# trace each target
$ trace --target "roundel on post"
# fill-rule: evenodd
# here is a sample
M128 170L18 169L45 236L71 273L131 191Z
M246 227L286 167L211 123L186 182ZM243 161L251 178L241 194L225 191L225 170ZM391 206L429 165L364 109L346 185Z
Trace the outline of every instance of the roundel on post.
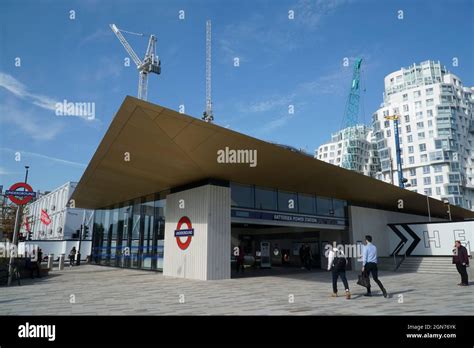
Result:
M175 231L175 236L178 247L182 250L186 250L189 246L194 235L194 229L192 228L192 224L190 219L186 216L184 216L179 219L177 226L177 228Z

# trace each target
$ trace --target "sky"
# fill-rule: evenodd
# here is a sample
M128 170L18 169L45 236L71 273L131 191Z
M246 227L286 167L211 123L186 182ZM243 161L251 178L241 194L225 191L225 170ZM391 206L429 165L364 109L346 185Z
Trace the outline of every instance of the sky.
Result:
M438 60L461 79L465 86L474 86L474 1L470 0L222 0L156 0L152 1L98 0L65 1L23 0L2 0L0 4L0 184L6 189L15 182L23 181L26 164L30 167L28 181L35 190L51 190L68 181L79 181L126 95L137 96L138 74L134 66L124 66L127 53L108 26L114 22L120 29L147 34L143 37L124 34L139 57L144 58L149 34L155 34L162 67L162 75L150 75L147 100L175 110L184 105L186 114L200 119L205 108L205 42L206 20L212 20L212 98L215 123L257 138L301 148L311 153L341 127L352 76L352 63L356 57L362 57L360 123L370 123L371 116L382 103L384 76L403 67L427 60ZM95 117L62 116L56 114L56 103L63 101L94 104ZM349 60L349 66L344 66L345 58ZM295 113L288 113L291 104Z

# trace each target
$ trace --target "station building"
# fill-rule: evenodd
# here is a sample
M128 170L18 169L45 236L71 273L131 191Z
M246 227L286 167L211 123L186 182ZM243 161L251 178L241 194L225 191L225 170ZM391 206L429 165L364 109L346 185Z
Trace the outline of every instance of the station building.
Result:
M167 276L205 280L230 279L235 247L241 246L245 254L263 267L290 267L299 265L298 249L304 242L311 247L314 268L325 268L324 251L326 244L360 244L366 234L371 234L381 257L393 254L395 244L391 224L447 220L447 207L442 202L324 162L291 148L272 144L177 112L127 95L72 195L77 208L95 209L91 261L100 265L161 271ZM474 212L451 205L450 210L452 220L463 221L474 217ZM353 270L361 266L352 259Z

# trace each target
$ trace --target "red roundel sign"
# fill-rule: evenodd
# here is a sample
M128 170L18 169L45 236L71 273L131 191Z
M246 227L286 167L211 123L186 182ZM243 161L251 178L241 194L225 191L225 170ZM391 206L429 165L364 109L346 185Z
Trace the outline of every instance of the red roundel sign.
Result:
M36 194L33 190L31 186L28 184L23 182L19 182L12 185L9 190L8 189L5 193L12 202L18 205L23 205L28 203ZM25 190L18 190L22 188Z
M179 248L183 250L186 250L190 244L193 236L194 236L194 230L192 226L190 219L186 216L184 216L179 219L177 226L177 228L175 231L175 235L177 243ZM180 238L184 238L185 237L184 241ZM185 227L185 229L183 225L187 225Z

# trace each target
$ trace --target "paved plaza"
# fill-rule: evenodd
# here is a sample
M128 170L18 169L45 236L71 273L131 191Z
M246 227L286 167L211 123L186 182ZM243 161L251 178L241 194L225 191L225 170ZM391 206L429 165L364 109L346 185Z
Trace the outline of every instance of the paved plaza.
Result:
M460 279L456 274L450 275L380 272L380 278L389 292L388 299L382 296L377 286L373 284L373 298L363 297L364 289L356 284L357 272L348 272L348 278L353 297L350 301L343 297L331 298L331 273L322 271L312 272L296 272L255 277L247 277L215 281L198 281L164 277L161 273L88 265L50 272L50 276L39 279L24 279L21 286L0 287L0 315L470 315L474 313L473 286L465 287L456 286Z

